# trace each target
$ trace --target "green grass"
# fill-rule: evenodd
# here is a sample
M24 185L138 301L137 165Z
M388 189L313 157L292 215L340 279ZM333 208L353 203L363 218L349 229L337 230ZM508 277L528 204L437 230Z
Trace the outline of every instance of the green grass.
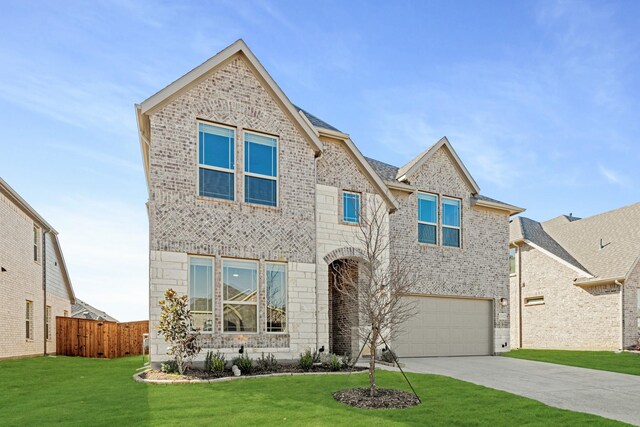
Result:
M402 410L365 410L348 407L335 401L330 393L345 388L367 385L367 374L281 377L247 379L236 381L207 384L152 385L134 382L130 377L142 363L140 357L111 360L58 357L0 361L0 425L76 425L80 426L179 425L209 425L234 426L269 425L290 426L309 425L352 426L401 425L554 425L622 425L617 422L591 415L552 408L533 400L441 376L414 374L408 375L424 403L414 408ZM408 389L400 373L384 371L378 374L379 386Z
M636 375L640 375L640 355L633 353L616 353L609 351L577 351L555 350L535 350L521 349L512 351L503 356L510 357L579 367Z

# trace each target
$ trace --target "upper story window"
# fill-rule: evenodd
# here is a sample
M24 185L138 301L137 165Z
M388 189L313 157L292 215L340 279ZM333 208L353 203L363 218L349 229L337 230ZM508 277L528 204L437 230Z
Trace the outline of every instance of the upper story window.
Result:
M257 332L258 274L258 262L249 261L223 260L223 287L222 291L223 305L223 332Z
M230 200L234 200L234 169L235 133L233 129L202 123L198 123L199 131L198 160L199 195L209 197Z
M513 247L509 249L509 271L510 275L515 275L516 273L516 260L517 248Z
M245 162L245 202L250 203L260 204L268 206L277 206L278 168L278 142L276 138L256 134L249 132L244 132Z
M420 243L437 244L438 211L438 196L432 194L422 193L418 193L418 240Z
M40 227L34 224L33 229L33 253L35 263L40 261L40 235L41 237Z
M457 199L442 197L442 241L444 246L455 247L460 247L461 223L461 201Z
M189 276L189 296L190 310L192 314L194 327L204 332L211 332L213 329L213 263L211 258L190 257Z
M342 199L343 213L342 212L343 221L349 223L359 223L360 217L360 194L351 192L344 191Z

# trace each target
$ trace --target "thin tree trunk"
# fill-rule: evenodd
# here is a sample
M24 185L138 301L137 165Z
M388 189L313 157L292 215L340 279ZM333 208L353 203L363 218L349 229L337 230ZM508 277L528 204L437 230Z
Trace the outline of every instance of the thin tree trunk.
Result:
M378 336L378 331L374 328L372 332L370 343L370 354L369 371L370 393L370 397L375 397L375 358Z

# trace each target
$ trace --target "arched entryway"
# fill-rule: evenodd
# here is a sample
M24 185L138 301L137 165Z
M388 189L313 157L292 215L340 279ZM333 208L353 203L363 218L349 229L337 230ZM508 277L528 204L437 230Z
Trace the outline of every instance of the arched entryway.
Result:
M339 289L345 289L353 295L356 295L357 289L354 285L358 279L358 258L340 258L328 264L329 284L329 339L330 351L335 354L346 356L353 356L357 355L359 344L358 332L359 320L357 303L354 299Z

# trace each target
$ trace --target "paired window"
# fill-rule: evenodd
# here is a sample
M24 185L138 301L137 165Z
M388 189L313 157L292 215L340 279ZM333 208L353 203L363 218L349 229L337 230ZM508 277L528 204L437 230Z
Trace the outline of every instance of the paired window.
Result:
M26 329L25 332L25 336L27 340L33 340L33 302L28 300L26 301L25 324Z
M509 249L509 271L510 275L515 275L516 273L516 262L517 248L513 247Z
M213 259L193 257L190 260L189 283L190 310L192 314L193 322L195 327L204 332L208 332L213 330Z
M441 208L441 236L438 232L439 221L438 202L439 197L435 194L423 193L418 193L418 242L435 245L439 245L439 238L441 238L443 246L454 247L461 247L461 200L447 197L442 197Z
M223 332L257 332L257 320L258 266L257 262L249 261L241 261L223 260L223 287L222 291L223 305Z
M360 194L358 193L343 191L342 204L343 210L342 214L344 222L351 223L359 223L360 219Z
M51 340L52 336L51 329L51 306L46 306L46 313L45 328L46 338L47 340Z
M234 200L235 191L234 186L234 175L235 130L201 123L199 123L199 144L198 161L199 195L202 196L230 200Z
M278 166L277 151L277 140L274 138L260 135L248 132L244 132L245 142L244 141L245 153L245 202L273 206L277 206L277 170Z
M33 229L33 254L34 260L35 262L39 262L40 258L40 238L41 234L40 231L40 227L39 227L34 224Z
M286 301L287 297L286 292L286 264L281 264L267 263L266 270L266 286L267 332L286 332Z
M229 200L235 200L235 130L230 128L198 122L198 191L200 196ZM270 206L277 206L278 192L278 142L276 138L245 131L244 136L244 186L245 202Z

